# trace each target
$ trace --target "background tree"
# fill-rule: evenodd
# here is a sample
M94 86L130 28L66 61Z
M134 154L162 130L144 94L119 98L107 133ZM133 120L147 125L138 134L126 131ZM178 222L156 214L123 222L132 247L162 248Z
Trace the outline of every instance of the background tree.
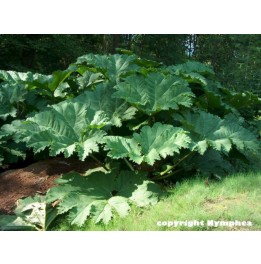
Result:
M96 53L100 53L103 47L103 37L100 35L0 35L0 68L6 70L29 71L46 73L50 73L58 69L64 69L79 56L85 53L93 52Z
M194 60L206 63L212 65L216 73L219 80L228 88L236 91L251 91L257 94L261 95L261 58L260 54L261 46L261 39L260 35L227 35L221 34L215 35L193 34L174 35L154 34L122 34L66 35L29 35L24 34L20 35L0 35L0 69L6 70L27 71L40 72L49 74L58 69L64 69L78 57L84 54L89 53L111 54L117 52L117 48L121 48L130 50L142 57L158 61L168 65L182 63L188 60Z
M181 63L185 61L187 57L186 52L187 49L186 44L189 35L147 35L133 35L131 45L131 49L137 54L148 59L157 60L167 65L176 64Z
M209 63L213 66L216 73L221 82L229 88L239 91L244 91L246 90L254 92L261 95L261 58L260 54L261 48L261 35L195 35L193 47L194 45L195 49L192 58L197 61Z

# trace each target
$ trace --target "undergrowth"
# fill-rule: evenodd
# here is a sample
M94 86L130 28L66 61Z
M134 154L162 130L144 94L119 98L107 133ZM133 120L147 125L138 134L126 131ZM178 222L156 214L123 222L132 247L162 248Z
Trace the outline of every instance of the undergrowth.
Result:
M146 209L140 209L136 207L131 208L131 213L124 218L116 217L112 222L107 225L101 224L95 224L90 220L81 228L75 226L71 226L64 216L60 217L53 226L52 230L67 231L65 230L98 231L170 231L184 230L191 231L198 230L202 231L207 230L222 230L229 231L233 230L237 231L242 230L261 230L261 172L249 172L230 175L219 181L212 181L206 182L206 177L201 176L195 179L184 180L174 187L168 189L169 195L152 208ZM157 226L157 221L175 221L195 220L205 221L205 226L193 227L163 227ZM207 220L222 221L252 221L252 227L207 227Z

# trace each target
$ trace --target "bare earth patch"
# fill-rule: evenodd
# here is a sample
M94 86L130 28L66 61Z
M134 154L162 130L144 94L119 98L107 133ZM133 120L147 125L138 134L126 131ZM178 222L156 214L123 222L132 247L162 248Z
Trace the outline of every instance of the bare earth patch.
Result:
M205 210L208 212L214 212L218 211L225 212L229 212L231 208L242 205L248 201L247 194L243 193L239 194L238 194L234 197L219 197L215 199L206 199L206 200L203 205ZM252 229L251 227L240 226L228 227L229 226L223 228L227 229L225 230L232 231L248 231ZM224 221L228 221L225 218Z
M241 204L243 200L247 200L247 198L246 194L239 194L235 197L219 197L215 199L206 199L205 203L204 204L204 208L208 211L226 210L236 205Z
M21 169L9 170L4 172L0 174L0 214L11 214L16 204L17 200L28 196L32 196L38 193L43 194L50 188L54 186L54 180L58 178L61 174L70 172L71 171L75 171L81 173L83 173L89 169L96 167L98 166L94 162L86 161L82 162L78 160L74 159L55 158L50 160L40 161L32 164L26 167Z

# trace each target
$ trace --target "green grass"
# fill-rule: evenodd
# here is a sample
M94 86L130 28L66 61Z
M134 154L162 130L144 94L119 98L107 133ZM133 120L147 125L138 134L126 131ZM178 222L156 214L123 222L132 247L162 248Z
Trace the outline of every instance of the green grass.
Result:
M152 231L156 230L161 231L165 230L169 231L182 230L261 230L261 172L259 173L252 173L231 175L218 182L212 182L208 185L205 184L204 179L200 178L192 180L186 180L179 185L169 190L169 195L163 199L155 206L144 210L133 207L130 214L125 218L116 217L110 224L106 225L101 224L95 225L92 221L88 221L82 228L75 226L70 226L65 218L60 219L53 228L53 230L62 230L111 231L117 230L121 231L125 230L134 231ZM204 221L204 226L198 226L190 227L182 226L174 227L158 226L157 221L186 221L194 220ZM207 225L207 220L222 221L252 221L252 227L245 226L223 227L211 227Z

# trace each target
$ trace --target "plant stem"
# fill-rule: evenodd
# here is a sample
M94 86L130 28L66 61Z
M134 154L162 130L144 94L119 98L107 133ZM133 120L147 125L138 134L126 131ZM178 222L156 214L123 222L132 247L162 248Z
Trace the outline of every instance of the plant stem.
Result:
M177 167L180 163L189 157L195 154L196 153L192 151L192 152L189 153L180 159L179 159L177 163L176 163L172 166L171 166L166 170L165 171L160 173L159 176L154 177L157 179L161 179L166 178L172 175L172 173L170 174L167 173ZM167 177L165 177L163 176L167 175Z
M160 173L161 177L162 176L166 174L170 171L172 170L183 161L187 158L193 154L195 153L193 152L191 152L189 153L183 157L176 163L172 166L170 167L165 171Z
M90 155L92 159L93 159L98 163L101 165L103 165L103 163L93 155Z
M183 170L184 169L179 169L171 173L162 175L163 176L157 176L154 178L152 179L155 180L160 180L165 179L174 175L179 172Z
M135 170L129 161L125 158L123 158L123 159L127 165L131 170L132 171L136 172L135 171Z
M93 155L91 153L90 157L94 160L100 165L108 171L108 170L104 164L103 162L102 162Z

